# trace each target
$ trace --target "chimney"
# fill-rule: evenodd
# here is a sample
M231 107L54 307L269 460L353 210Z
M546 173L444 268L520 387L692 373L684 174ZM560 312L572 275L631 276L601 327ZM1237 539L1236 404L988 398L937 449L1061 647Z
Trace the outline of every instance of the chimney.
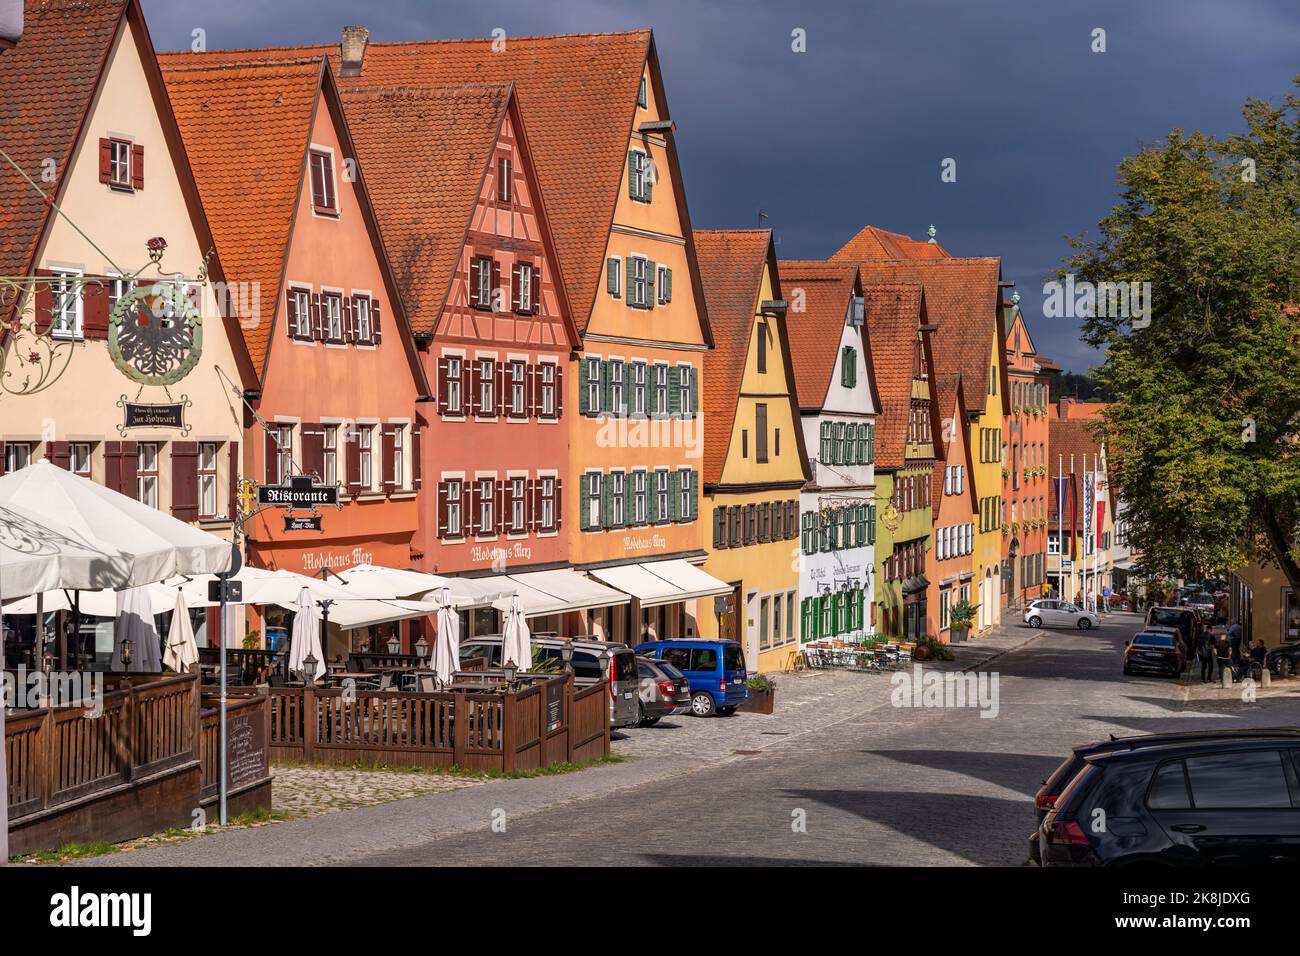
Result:
M362 67L366 48L368 43L369 31L365 26L345 26L342 30L340 47L341 55L341 65L340 76L345 77L356 77L361 75Z

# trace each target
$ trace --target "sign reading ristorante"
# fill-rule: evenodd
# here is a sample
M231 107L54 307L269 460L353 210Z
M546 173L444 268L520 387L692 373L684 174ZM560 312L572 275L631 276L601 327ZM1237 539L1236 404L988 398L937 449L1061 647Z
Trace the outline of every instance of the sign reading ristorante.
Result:
M339 506L339 490L337 485L316 485L309 476L291 476L287 484L277 485L258 485L257 490L257 503L262 506L273 506L307 510L320 506Z

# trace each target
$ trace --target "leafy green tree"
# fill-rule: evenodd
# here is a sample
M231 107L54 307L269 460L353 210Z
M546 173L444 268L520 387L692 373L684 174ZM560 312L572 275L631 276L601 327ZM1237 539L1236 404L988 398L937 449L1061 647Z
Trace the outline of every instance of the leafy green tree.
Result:
M1297 541L1300 517L1300 227L1300 95L1292 91L1277 105L1252 99L1244 105L1245 132L1225 137L1177 130L1120 162L1120 200L1099 224L1096 238L1077 238L1060 274L1074 273L1076 281L1151 282L1150 315L1136 321L1099 307L1083 320L1083 340L1105 349L1105 361L1094 374L1117 399L1097 427L1109 450L1112 476L1128 504L1132 544L1142 551L1146 568L1189 574L1237 567L1254 558L1278 565L1294 587L1300 587Z

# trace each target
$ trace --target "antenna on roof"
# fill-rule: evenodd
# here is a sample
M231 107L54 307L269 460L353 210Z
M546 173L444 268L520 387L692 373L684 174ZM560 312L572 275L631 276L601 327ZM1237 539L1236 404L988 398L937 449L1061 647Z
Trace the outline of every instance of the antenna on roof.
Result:
M768 219L768 215L764 209L760 207L757 212L757 225L761 228L764 221Z
M937 231L934 225L932 223L927 230L929 244L935 244Z

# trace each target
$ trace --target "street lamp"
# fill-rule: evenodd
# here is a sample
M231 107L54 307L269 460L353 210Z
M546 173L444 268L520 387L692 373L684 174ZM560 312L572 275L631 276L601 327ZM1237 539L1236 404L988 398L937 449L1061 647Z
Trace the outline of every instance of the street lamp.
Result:
M415 644L415 649L417 656L421 662L426 662L429 650L429 644L422 634Z
M319 662L309 650L308 656L302 661L302 674L305 686L315 685L315 669Z
M561 650L561 659L566 672L572 673L572 666L571 664L574 650L572 640L567 638Z
M507 683L513 688L514 683L517 676L517 666L512 659L504 665L503 669Z
M129 638L124 638L121 644L121 652L120 656L124 670L129 670L129 666L132 662L133 640Z
M400 652L401 646L400 639L394 634L387 642L386 646L390 655L396 655Z

